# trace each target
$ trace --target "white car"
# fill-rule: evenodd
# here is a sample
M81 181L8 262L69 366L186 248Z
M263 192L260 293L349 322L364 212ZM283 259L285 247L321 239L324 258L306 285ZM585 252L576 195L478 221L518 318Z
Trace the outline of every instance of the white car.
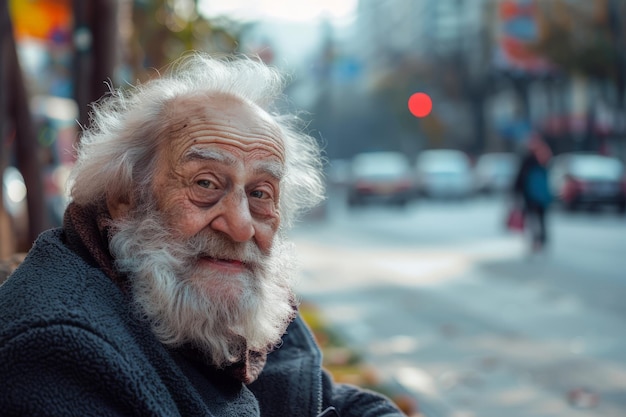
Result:
M419 193L425 197L438 198L465 198L469 196L473 193L473 174L470 159L465 153L459 150L451 149L432 149L420 152L416 158L415 168L417 187Z
M477 160L474 169L475 190L480 193L501 193L511 190L514 181L516 177L519 165L519 158L515 153L509 152L489 152L481 155Z

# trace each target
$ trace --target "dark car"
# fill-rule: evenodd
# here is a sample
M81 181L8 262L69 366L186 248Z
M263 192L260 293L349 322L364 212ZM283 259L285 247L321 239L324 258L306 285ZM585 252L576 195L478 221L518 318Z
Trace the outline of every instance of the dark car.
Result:
M408 159L403 153L392 151L383 152L368 152L355 155L351 162L351 177L348 194L348 204L352 206L373 203L391 204L403 206L407 204L415 195L413 173Z
M568 153L555 156L551 164L549 177L551 188L558 202L562 204L566 209L573 210L582 207L589 207L612 206L617 208L620 213L624 213L626 209L626 181L623 161L616 158L593 153Z

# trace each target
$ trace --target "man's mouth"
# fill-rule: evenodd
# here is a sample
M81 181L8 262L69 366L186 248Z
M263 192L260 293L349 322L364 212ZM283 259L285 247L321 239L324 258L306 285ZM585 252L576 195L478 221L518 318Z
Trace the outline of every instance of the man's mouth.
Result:
M207 264L214 268L233 270L242 271L240 270L248 269L248 265L243 261L235 259L231 259L217 258L209 256L203 256L199 258L201 263Z

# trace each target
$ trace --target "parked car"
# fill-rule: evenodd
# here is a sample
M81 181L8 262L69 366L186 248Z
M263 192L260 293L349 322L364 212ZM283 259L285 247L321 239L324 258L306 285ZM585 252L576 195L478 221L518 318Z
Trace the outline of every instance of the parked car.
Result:
M593 153L584 153L579 152L562 154L554 157L550 166L549 178L551 189L557 201L570 211L585 206L589 207L608 206L616 207L620 213L626 212L626 182L624 166L623 162L615 157L605 156Z
M351 178L348 193L348 204L352 206L373 203L393 204L403 206L410 202L415 193L413 176L409 160L403 153L391 151L361 153L354 156L351 161Z
M519 159L516 154L509 152L492 152L483 154L479 156L474 167L474 187L476 192L481 193L500 193L510 190L515 179L519 165Z
M465 198L469 196L473 193L473 178L470 158L463 151L452 149L433 149L423 151L418 154L415 165L415 171L418 191L421 195L434 198Z

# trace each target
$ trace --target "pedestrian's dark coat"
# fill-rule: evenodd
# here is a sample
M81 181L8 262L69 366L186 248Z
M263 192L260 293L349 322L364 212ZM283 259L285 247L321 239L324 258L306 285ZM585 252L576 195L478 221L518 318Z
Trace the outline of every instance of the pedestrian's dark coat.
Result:
M337 407L341 416L402 416L388 401L374 393L334 383L321 368L321 354L309 330L298 316L287 329L281 347L268 355L267 362L258 379L247 386L225 371L212 368L192 353L183 349L168 349L157 340L146 323L138 319L130 310L129 295L104 273L95 260L80 256L68 246L64 229L54 229L42 234L25 260L0 288L0 390L0 409L3 416L238 416L316 416L329 406Z
M547 207L550 203L552 198L549 188L547 173L547 167L541 164L533 153L529 153L522 158L519 170L513 185L514 191L523 198L526 205L535 205L543 207Z

